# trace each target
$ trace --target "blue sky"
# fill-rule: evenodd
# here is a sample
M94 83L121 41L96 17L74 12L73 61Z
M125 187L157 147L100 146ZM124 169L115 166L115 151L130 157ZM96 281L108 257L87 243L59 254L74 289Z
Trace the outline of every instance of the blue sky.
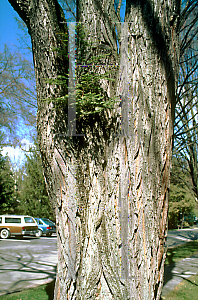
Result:
M15 22L15 17L19 18L17 13L14 10L8 1L9 0L0 0L0 51L2 52L4 48L4 44L8 45L11 51L13 51L18 50L21 46L20 42L18 40L21 33L21 31L18 27L18 25L16 21ZM17 164L18 166L23 164L24 155L24 151L23 151L18 147L12 148L14 147L4 147L3 150L2 154L6 156L6 152L10 158L12 163L15 165ZM29 138L26 133L26 138L22 138L23 147L27 150L29 145L31 145Z
M17 41L18 35L20 31L14 18L18 16L8 1L9 0L0 0L0 51L3 51L4 46L5 42L10 48L15 49L14 45L19 46L20 46L19 41Z

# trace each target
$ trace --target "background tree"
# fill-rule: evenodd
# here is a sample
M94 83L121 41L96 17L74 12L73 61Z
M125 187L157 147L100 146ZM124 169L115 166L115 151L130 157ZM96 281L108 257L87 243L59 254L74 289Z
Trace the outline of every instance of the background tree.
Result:
M20 214L25 214L30 215L34 217L43 217L51 219L54 219L46 189L43 173L41 156L37 144L35 144L35 147L31 147L28 154L25 155L27 160L22 168L16 171L15 175L17 179L17 190L16 195L18 203L17 207L15 209L15 213Z
M0 120L1 132L6 133L4 143L8 143L8 141L13 145L21 139L21 127L23 127L23 132L27 131L31 128L35 128L36 124L36 107L37 109L36 100L35 85L34 74L34 70L32 66L32 63L25 58L20 53L16 52L11 52L9 48L5 44L4 50L0 55L0 98L1 102L0 109Z
M0 214L9 213L13 213L14 211L15 204L16 204L14 196L15 184L12 171L11 172L11 167L9 159L6 155L4 158L0 151Z
M197 200L198 198L198 146L197 142L198 138L198 88L198 25L198 0L192 0L190 1L183 1L183 8L180 23L180 69L178 83L177 95L176 114L175 118L174 147L173 154L177 159L177 165L181 167L184 172L188 172L193 184L193 192ZM180 164L185 161L185 167Z
M77 21L83 22L87 40L93 44L85 56L101 54L105 50L109 54L107 60L97 68L100 74L105 70L105 65L120 65L120 69L115 67L114 82L106 80L99 82L109 98L116 96L122 98L113 110L107 109L86 119L85 136L72 136L68 130L68 110L65 102L47 101L42 100L64 96L67 90L56 84L50 84L45 80L67 75L69 62L65 57L53 52L54 47L69 51L60 38L60 33L68 32L64 16L57 1L50 0L34 1L8 0L26 24L31 35L37 85L38 107L38 136L49 197L56 213L58 236L58 272L54 299L85 299L89 298L124 299L159 299L163 284L164 261L165 257L164 250L166 231L172 134L175 98L175 89L178 71L178 39L177 32L179 16L179 1L164 2L163 12L159 1L127 1L124 28L119 25L119 13L115 10L113 1L77 1ZM121 136L117 130L120 124L120 109L122 114ZM121 62L118 53L117 38L121 54Z
M195 223L193 218L195 205L195 200L191 178L186 170L186 165L187 163L185 159L180 158L180 163L178 166L178 158L173 157L172 167L171 174L170 193L169 202L169 213L168 217L169 225L169 229L178 228L178 226L191 226Z

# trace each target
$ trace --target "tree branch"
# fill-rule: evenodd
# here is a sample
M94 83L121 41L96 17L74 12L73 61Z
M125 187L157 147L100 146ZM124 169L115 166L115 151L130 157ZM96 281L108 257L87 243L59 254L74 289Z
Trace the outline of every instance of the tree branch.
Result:
M30 4L30 0L8 0L10 4L11 4L14 9L19 15L25 23L27 26L29 30L29 16Z

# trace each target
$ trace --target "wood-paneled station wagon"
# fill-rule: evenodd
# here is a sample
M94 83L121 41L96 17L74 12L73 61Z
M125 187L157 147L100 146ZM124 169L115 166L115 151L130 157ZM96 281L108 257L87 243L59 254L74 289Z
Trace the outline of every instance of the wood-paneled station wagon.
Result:
M24 215L0 215L0 238L3 239L9 238L11 235L18 236L27 236L32 235L36 236L36 235L38 231L38 226L36 222L33 217Z

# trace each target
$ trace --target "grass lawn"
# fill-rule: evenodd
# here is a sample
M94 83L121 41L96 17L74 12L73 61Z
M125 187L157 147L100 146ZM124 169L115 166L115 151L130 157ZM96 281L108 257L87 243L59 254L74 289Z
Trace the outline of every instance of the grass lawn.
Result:
M23 290L23 291L5 295L1 296L0 295L0 300L53 300L54 281L51 281L53 282L43 285L34 288Z
M183 245L173 248L168 249L165 264L166 265L172 264L178 261L187 257L189 257L195 254L196 253L198 253L198 240L194 241L191 241Z
M161 298L163 300L198 300L198 274L185 279L178 285L167 295L166 296ZM165 265L173 264L174 263L187 257L189 257L193 255L198 252L198 240L194 241L192 241L180 246L173 248L168 249L167 256L165 263Z
M175 300L197 300L198 298L198 275L196 275L185 279L179 284L166 296L161 298L163 300L170 300L168 299Z
M20 292L4 295L5 296L0 296L0 300L53 300L53 296L54 282L37 287L32 289L28 289ZM196 275L184 280L170 293L166 297L161 299L168 300L168 299L175 300L190 300L188 299L198 300L198 275ZM168 249L165 265L171 264L180 260L184 258L189 257L193 255L198 252L198 240L196 241L192 241L180 246L174 248Z

